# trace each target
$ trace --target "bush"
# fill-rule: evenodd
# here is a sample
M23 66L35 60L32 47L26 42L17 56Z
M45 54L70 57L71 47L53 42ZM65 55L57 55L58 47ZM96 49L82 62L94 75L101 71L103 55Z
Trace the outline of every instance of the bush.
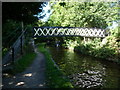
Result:
M102 41L101 43L100 39L95 39L91 41L84 43L86 42L81 43L80 45L75 47L74 50L80 53L89 55L100 58L105 59L111 60L119 62L120 60L119 54L119 50L120 50L118 46L119 43L117 41L118 39L115 35L114 37L115 33L114 35L108 36L102 40Z

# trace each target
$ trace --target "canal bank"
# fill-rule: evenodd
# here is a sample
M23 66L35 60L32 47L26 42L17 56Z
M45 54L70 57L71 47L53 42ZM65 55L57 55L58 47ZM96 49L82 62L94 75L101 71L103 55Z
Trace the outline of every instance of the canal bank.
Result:
M52 57L60 68L70 80L76 89L77 88L101 88L99 89L106 88L119 88L120 80L120 68L117 64L104 60L97 59L90 56L84 55L79 54L72 51L58 47L59 48L52 47L48 47L49 50L52 56Z
M57 64L56 66L56 63L52 60L52 56L51 55L45 47L45 45L43 42L42 44L38 44L39 50L39 51L43 53L46 59L46 70L45 75L46 73L46 80L47 78L46 82L47 86L51 88L73 88L73 86L69 80L64 74L61 70L61 68L60 70Z

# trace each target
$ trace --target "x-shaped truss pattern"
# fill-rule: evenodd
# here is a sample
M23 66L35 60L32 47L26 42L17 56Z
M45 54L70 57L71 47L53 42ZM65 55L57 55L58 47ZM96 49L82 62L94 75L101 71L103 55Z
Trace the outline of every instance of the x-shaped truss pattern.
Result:
M51 36L76 36L91 37L105 37L106 33L106 30L102 29L94 28L86 28L72 27L35 27L33 28L34 30L34 37L41 36L39 37L48 36L46 37Z

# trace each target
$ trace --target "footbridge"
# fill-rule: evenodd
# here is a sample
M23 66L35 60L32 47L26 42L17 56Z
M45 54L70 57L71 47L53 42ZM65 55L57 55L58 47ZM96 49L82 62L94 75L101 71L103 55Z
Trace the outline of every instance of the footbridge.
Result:
M103 38L107 36L108 35L108 31L107 33L106 29L94 28L87 28L73 27L34 27L33 29L33 33L34 35L32 36L37 37L50 37L57 36L55 37L60 36L75 36L90 37L96 37Z

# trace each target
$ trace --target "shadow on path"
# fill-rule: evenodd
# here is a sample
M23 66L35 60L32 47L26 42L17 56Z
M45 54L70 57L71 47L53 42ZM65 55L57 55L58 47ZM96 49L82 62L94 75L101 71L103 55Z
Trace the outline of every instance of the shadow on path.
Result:
M14 76L8 77L3 78L2 83L3 87L1 88L46 88L45 77L45 59L43 54L39 52L38 52L37 48L34 47L34 50L37 55L35 59L31 65L30 64L30 68L29 66L25 71Z

